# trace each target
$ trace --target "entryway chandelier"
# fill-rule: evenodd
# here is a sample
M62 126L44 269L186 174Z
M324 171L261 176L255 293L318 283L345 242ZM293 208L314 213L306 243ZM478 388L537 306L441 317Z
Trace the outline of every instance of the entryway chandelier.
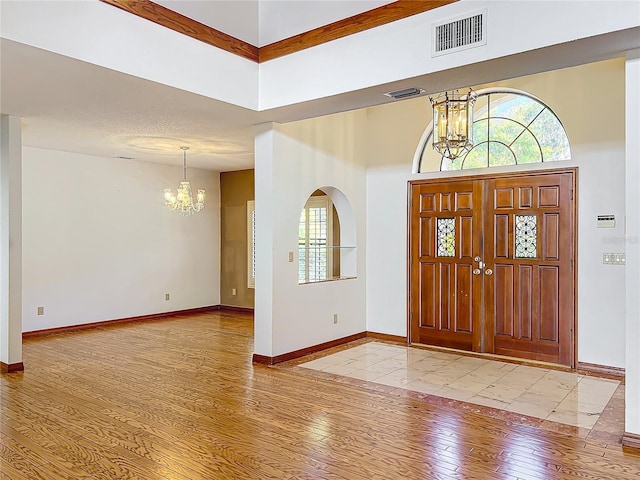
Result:
M441 94L436 99L430 98L433 109L433 149L446 158L454 159L464 152L470 150L473 146L473 106L476 100L476 93L470 88L468 93L462 94L457 91Z
M186 153L189 148L188 146L180 146L183 151L183 181L181 181L176 193L171 189L164 189L165 205L171 210L176 212L184 216L188 216L194 213L199 212L204 209L205 193L204 189L198 189L196 200L194 204L190 184L187 180Z

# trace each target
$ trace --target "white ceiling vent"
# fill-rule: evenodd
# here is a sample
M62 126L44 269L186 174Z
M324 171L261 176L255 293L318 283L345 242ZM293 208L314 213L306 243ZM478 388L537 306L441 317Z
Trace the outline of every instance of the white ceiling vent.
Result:
M485 9L460 17L452 18L433 24L432 52L432 56L437 56L447 54L474 47L486 45L486 26L487 10Z
M421 95L425 93L425 90L419 88L415 88L411 87L413 88L409 88L401 90L384 93L384 95L390 97L394 99L401 99Z

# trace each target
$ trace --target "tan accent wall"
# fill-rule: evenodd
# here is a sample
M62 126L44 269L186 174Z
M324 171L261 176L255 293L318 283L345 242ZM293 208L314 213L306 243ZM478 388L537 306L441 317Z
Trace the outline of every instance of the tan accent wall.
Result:
M248 288L248 271L247 210L247 201L254 200L254 170L243 170L241 171L224 172L220 174L221 208L221 271L220 294L221 304L234 306L254 308L254 288ZM236 295L233 295L233 289L236 289Z

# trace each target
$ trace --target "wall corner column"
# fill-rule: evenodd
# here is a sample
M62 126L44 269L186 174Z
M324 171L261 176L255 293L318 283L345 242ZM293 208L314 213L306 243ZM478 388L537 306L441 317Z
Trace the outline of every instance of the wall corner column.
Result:
M268 363L273 356L273 272L274 216L273 207L274 187L273 176L275 123L257 125L255 133L255 167L254 171L255 185L255 243L256 267L254 321L254 362L261 363Z
M21 118L8 115L0 115L0 373L9 373L23 370L22 353L22 172L22 143Z
M623 438L623 445L640 448L640 297L638 293L640 289L640 191L637 186L640 182L640 112L640 48L626 53L625 84L625 134L625 192L626 214L626 263L625 272L626 298L625 302L626 312L625 324L626 352L625 371L626 375L625 396L625 434Z

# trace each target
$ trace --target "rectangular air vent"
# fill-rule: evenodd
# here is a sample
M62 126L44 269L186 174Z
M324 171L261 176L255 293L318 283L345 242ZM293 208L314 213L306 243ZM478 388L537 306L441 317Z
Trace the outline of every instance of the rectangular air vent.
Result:
M437 56L447 54L474 47L486 45L486 25L487 9L463 16L455 19L450 19L437 23L433 24L432 52L432 56Z
M384 93L384 95L390 97L394 99L401 99L420 95L425 93L425 90L419 88L415 88L410 88L400 90Z

